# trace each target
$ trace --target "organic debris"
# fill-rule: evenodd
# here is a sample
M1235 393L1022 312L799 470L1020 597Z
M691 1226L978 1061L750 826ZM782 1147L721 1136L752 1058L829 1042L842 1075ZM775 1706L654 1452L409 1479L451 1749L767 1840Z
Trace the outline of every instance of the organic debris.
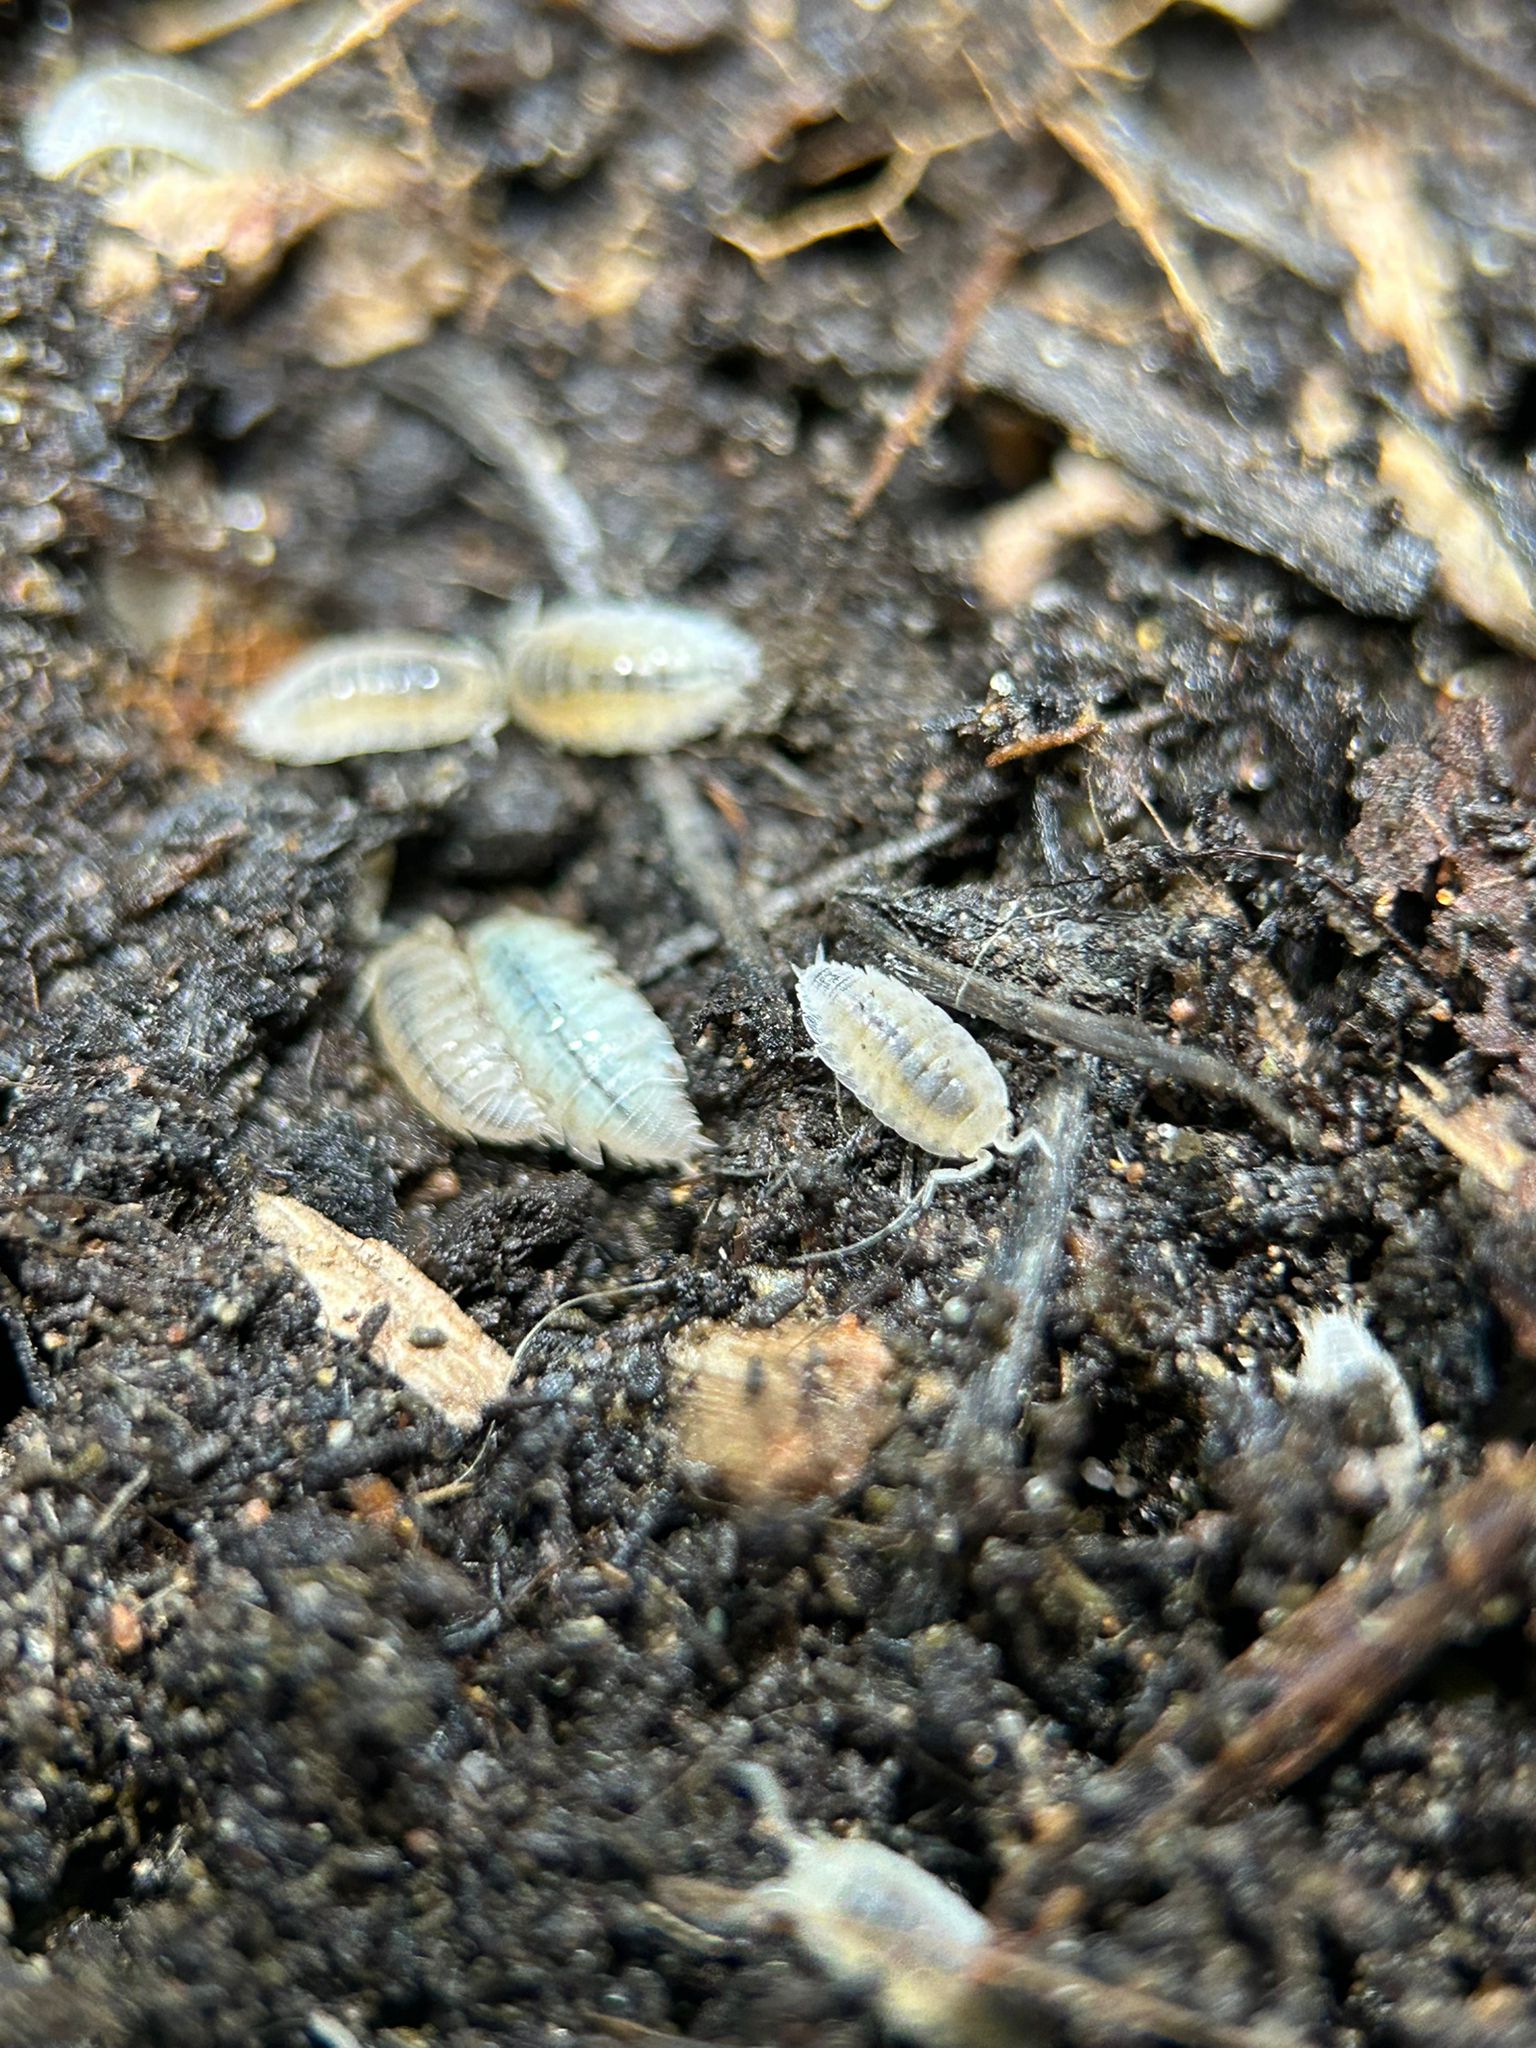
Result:
M521 0L516 4L112 0L0 11L0 1699L0 2039L73 2048L466 2048L470 2041L863 2047L912 2025L959 2048L1527 2048L1536 2035L1529 1828L1536 1228L1532 382L1536 251L1536 42L1514 0L1234 0L1209 8L1142 0ZM363 637L556 661L579 753L478 716L439 746L268 762L237 745L238 708L300 649ZM24 139L139 33L192 51L148 129L81 119L47 163ZM475 1119L488 1045L483 967L571 1154ZM818 1060L793 995L819 953L885 992ZM907 1133L1028 1143L937 1194ZM787 1788L793 1844L754 1836L730 1783L744 1758ZM629 1146L660 1074L687 1146ZM630 989L625 1021L590 1013L593 950ZM653 696L678 750L641 757L634 699ZM369 1011L371 958L411 971ZM955 1032L989 1115L970 1129Z
M354 1342L458 1429L470 1429L480 1422L486 1408L506 1392L512 1377L511 1357L393 1247L376 1239L355 1237L307 1205L288 1196L258 1192L251 1203L258 1230L283 1253L317 1297L323 1322L334 1337Z
M896 1364L882 1338L850 1314L831 1322L796 1316L765 1330L694 1323L670 1345L671 1399L677 1425L679 1457L731 1500L755 1507L848 1493L866 1467L873 1448L895 1425L892 1383Z

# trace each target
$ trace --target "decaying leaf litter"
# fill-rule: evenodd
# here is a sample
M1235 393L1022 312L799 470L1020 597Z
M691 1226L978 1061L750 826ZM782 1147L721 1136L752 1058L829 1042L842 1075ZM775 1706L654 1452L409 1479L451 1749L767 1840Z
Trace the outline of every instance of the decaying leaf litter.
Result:
M765 1763L804 1835L865 1834L957 1889L999 1930L960 2001L916 2014L932 2038L1414 2044L1525 2040L1534 2024L1528 1863L1531 1255L1531 504L1527 472L1536 48L1514 7L1216 9L422 6L284 93L341 21L311 0L197 54L283 114L391 144L389 196L198 215L240 225L239 261L168 262L99 226L102 194L38 180L0 148L5 1199L0 1315L11 1372L3 1557L7 2039L42 2042L874 2041L877 1999L807 1968L772 1928L723 1933L667 1905L681 1879L743 1893L783 1869L732 1772ZM510 599L594 587L712 606L759 639L768 684L753 727L653 765L555 757L524 737L312 770L257 769L226 738L252 685L323 634L397 630L482 640ZM603 933L669 1025L715 1153L695 1178L592 1173L450 1140L388 1082L352 997L379 922L470 921L508 898ZM1051 1136L1051 1157L960 1190L863 1259L789 1266L887 1222L924 1167L838 1096L793 1029L782 977L824 941L953 1005ZM670 1362L689 1332L852 1316L890 1348L900 1418L835 1494L733 1503L680 1453ZM391 1378L379 1331L338 1339L251 1219L264 1191L400 1253L517 1364L466 1429ZM143 25L126 7L70 25L2 16L7 139L81 49ZM1412 1487L1402 1484L1401 1400L1297 1373L1316 1315L1342 1309L1369 1327L1424 1428ZM1122 474L1099 516L1047 495L1085 454Z

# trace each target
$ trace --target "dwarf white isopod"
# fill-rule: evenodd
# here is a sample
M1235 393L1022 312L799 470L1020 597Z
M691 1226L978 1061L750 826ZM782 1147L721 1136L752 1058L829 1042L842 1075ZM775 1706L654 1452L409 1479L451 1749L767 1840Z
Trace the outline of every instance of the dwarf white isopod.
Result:
M716 730L736 712L760 672L758 643L715 613L676 605L578 600L554 606L532 621L520 619L505 631L502 646L511 715L533 734L570 751L607 755L664 752Z
M764 1766L746 1763L732 1773L759 1805L763 1830L788 1858L785 1871L743 1892L688 1878L662 1878L654 1887L663 1906L713 1930L753 1932L786 1925L796 1940L834 1980L872 1992L878 2008L896 2031L936 2043L968 2037L953 2024L964 2005L972 1970L995 1937L988 1920L938 1876L886 1846L867 1839L819 1837L793 1827L776 1780Z
M28 168L41 177L59 181L104 158L122 153L168 158L208 177L244 177L270 169L281 161L283 141L270 122L249 116L214 77L192 64L133 56L121 56L85 66L34 110L23 129L23 149Z
M603 946L586 933L560 920L508 908L469 928L463 941L483 999L565 1148L594 1166L606 1155L616 1162L650 1166L691 1166L710 1146L687 1094L684 1065L664 1025Z
M801 1012L816 1052L844 1086L885 1125L924 1150L942 1158L970 1160L1009 1137L1011 1113L1004 1079L989 1055L968 1031L928 998L882 970L819 959L796 975Z
M371 964L371 1020L378 1047L406 1092L439 1124L458 1135L502 1145L546 1143L556 1134L533 1096L517 1061L491 1019L469 963L451 928L432 918L384 949Z
M989 1054L964 1027L921 993L879 969L850 966L820 957L796 976L802 1016L816 1053L848 1091L889 1129L937 1157L968 1162L965 1166L933 1170L909 1206L881 1230L833 1252L812 1254L790 1263L809 1263L862 1250L889 1235L925 1206L940 1185L968 1182L988 1172L998 1155L1012 1156L1032 1144L1044 1150L1043 1141L1032 1129L1015 1134L1005 1081Z
M443 746L496 730L506 718L499 670L488 652L472 643L449 641L422 634L381 632L334 636L316 643L265 683L241 712L236 733L247 751L266 759L297 765L328 763L357 756Z

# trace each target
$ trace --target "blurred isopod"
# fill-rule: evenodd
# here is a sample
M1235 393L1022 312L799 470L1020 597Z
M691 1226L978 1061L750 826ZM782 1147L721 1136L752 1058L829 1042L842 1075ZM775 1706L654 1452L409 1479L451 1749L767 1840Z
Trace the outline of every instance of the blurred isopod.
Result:
M434 918L385 948L371 964L371 1022L379 1049L403 1088L436 1122L455 1134L491 1143L513 1145L549 1142L556 1134L529 1089L520 1066L490 1017L469 962L450 927Z
M881 1337L850 1314L833 1321L795 1315L766 1330L703 1321L686 1327L669 1345L671 1399L682 1460L703 1473L709 1486L731 1500L758 1507L845 1493L857 1482L875 1444L892 1429L896 1413L890 1390L897 1363Z
M911 1203L890 1223L857 1243L792 1263L808 1263L861 1250L890 1234L925 1207L939 1185L969 1182L988 1172L998 1156L1015 1156L1030 1144L1045 1149L1037 1133L1028 1129L1015 1134L1005 1080L988 1053L965 1028L921 993L881 970L819 959L796 975L801 1012L815 1051L846 1089L888 1128L937 1157L968 1162L965 1166L933 1170Z
M715 613L675 605L610 601L574 601L553 606L538 618L510 625L502 638L511 716L534 734L569 751L606 755L664 752L715 731L738 711L761 670L757 642Z
M104 159L118 155L171 160L207 176L236 178L262 173L281 162L283 141L271 122L249 116L214 77L193 64L135 56L114 57L88 64L35 108L23 128L24 159L35 174L54 181L69 177Z
M787 1927L801 1946L833 1980L867 1991L894 2032L936 2044L986 2038L966 2023L972 1976L995 1938L991 1923L943 1880L890 1848L872 1840L811 1835L793 1827L776 1780L764 1766L746 1763L733 1774L760 1806L763 1827L787 1858L786 1870L743 1892L693 1878L660 1878L653 1887L661 1904L682 1917L712 1929L750 1933Z
M586 1163L600 1164L605 1154L615 1162L649 1166L691 1166L710 1146L687 1094L684 1065L664 1025L603 946L586 933L560 920L508 908L469 928L464 943L482 998L527 1078L528 1085L568 1151Z
M443 746L495 731L506 719L500 674L490 654L472 643L448 641L421 634L381 632L338 636L319 641L264 684L239 714L238 740L253 755L290 764L320 764L353 757Z

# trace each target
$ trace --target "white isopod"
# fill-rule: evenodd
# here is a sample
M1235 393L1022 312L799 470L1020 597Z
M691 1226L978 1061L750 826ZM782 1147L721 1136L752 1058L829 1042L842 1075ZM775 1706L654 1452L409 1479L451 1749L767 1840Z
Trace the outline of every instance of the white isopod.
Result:
M508 908L474 925L465 933L465 946L482 997L564 1147L586 1163L600 1164L605 1154L616 1162L646 1166L690 1166L710 1147L686 1092L686 1069L665 1027L604 947L586 933L560 920Z
M489 1015L470 964L450 927L432 918L384 949L371 965L370 1016L377 1044L402 1086L436 1122L457 1135L497 1144L514 1145L551 1142L557 1134L531 1092L519 1064Z
M810 1254L791 1263L811 1263L860 1251L890 1235L926 1206L940 1185L970 1182L989 1171L998 1156L1014 1157L1031 1145L1044 1150L1043 1140L1031 1128L1015 1133L1006 1085L992 1058L971 1034L930 999L882 970L818 959L796 974L801 1013L816 1053L849 1092L891 1130L935 1156L968 1164L931 1171L917 1194L895 1219L865 1238L832 1252Z
M283 141L270 122L248 115L217 79L195 65L135 56L116 56L85 66L37 107L23 127L23 149L28 168L41 177L58 181L116 154L168 158L210 178L251 176L273 168L282 161Z
M972 1972L995 1937L987 1919L938 1877L878 1842L807 1835L792 1825L775 1779L762 1765L743 1765L733 1774L760 1806L763 1829L786 1854L787 1869L743 1893L692 1879L661 1879L655 1888L662 1903L685 1918L724 1931L752 1932L784 1925L833 1980L871 1992L886 2021L901 2033L936 2041L966 2037L953 2024L964 2009Z
M736 712L761 670L758 643L714 612L668 604L578 600L555 605L534 620L520 618L505 631L502 644L511 716L534 734L569 751L610 755L665 752L718 729Z
M297 765L328 763L358 756L439 747L495 731L507 718L500 672L490 653L474 644L412 633L378 632L335 636L316 643L265 683L241 712L236 731L242 747L261 758Z

